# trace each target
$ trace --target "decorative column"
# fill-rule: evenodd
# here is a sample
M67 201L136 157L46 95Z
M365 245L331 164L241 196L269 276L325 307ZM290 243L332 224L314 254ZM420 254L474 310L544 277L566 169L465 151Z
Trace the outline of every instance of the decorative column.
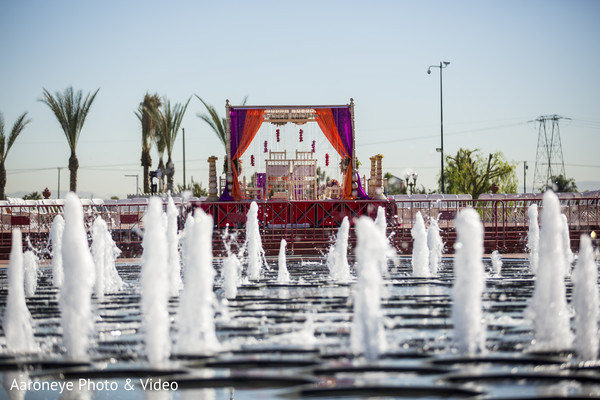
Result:
M375 194L376 178L376 167L377 161L376 156L372 156L371 158L370 156L371 166L370 175L368 183L368 196L372 198L374 198L376 193Z
M207 201L219 201L218 188L216 162L219 159L215 156L208 157L209 169L209 189L208 191L209 195Z
M358 184L357 180L358 180L356 160L355 135L354 109L354 101L351 97L349 107L351 120L352 134L352 156L351 160L352 172L352 188L351 197L356 199L358 195Z
M233 156L231 153L231 123L230 104L228 98L226 101L226 146L227 146L226 153L226 163L227 167L226 178L226 183L229 195L232 195L233 183L233 175L231 163L231 157Z
M382 160L384 156L381 154L377 154L379 155L374 156L376 163L375 189L375 199L386 199L386 196L384 194L383 175L382 164Z

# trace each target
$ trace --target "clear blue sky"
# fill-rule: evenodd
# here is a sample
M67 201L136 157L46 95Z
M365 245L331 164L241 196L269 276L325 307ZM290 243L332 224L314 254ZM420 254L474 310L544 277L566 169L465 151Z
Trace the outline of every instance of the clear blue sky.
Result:
M53 93L70 86L87 92L101 88L84 126L78 146L80 191L104 197L135 192L135 179L123 175L140 173L140 126L134 112L147 91L168 97L172 102L183 102L196 93L224 114L225 98L236 104L247 94L249 104L344 104L355 98L357 155L363 164L361 173L368 174L369 157L382 152L384 170L400 176L409 168L419 172L419 184L435 189L439 165L439 69L426 73L428 66L444 60L452 62L444 72L445 151L450 155L461 147L478 148L485 152L502 151L509 161L519 162L517 173L523 188L523 160L530 164L526 184L531 191L537 144L537 126L527 122L541 115L558 114L573 119L560 121L566 176L575 178L580 188L600 188L600 74L600 1L256 1L31 1L1 0L0 5L0 107L8 131L19 114L27 110L32 120L9 153L6 163L8 174L7 193L41 191L47 186L55 193L57 185L57 167L67 167L69 150L63 133L48 107L39 101L44 87ZM224 154L220 141L196 115L204 106L193 97L185 117L187 176L208 185L208 156ZM174 151L177 183L182 181L182 146L179 138ZM68 169L61 170L62 195L68 187Z

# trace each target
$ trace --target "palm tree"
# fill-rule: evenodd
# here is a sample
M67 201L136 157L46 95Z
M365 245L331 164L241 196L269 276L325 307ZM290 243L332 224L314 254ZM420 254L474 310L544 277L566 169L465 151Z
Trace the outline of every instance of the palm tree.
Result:
M168 158L165 170L165 173L167 177L167 190L172 192L174 188L174 179L175 167L172 160L172 153L175 141L184 115L191 98L191 96L183 106L179 103L174 104L172 108L170 101L166 99L163 104L162 121L162 127L158 130L161 134L167 154Z
M205 114L197 113L196 115L203 120L210 126L226 149L227 136L226 129L226 118L220 118L216 110L213 106L208 104L197 95L195 95L203 104L207 110L209 114ZM241 104L244 105L246 104L248 96L245 96Z
M9 135L7 143L4 131L4 120L2 115L0 112L0 199L5 200L5 189L7 181L7 177L5 163L6 158L10 149L19 135L27 124L31 122L31 119L26 119L27 111L17 118L17 119Z
M77 173L79 165L78 159L76 153L77 144L81 131L90 108L99 90L98 88L93 94L88 93L84 100L82 97L82 91L80 90L75 94L72 87L67 87L62 94L57 91L53 97L44 87L44 98L38 100L49 106L59 122L64 133L71 151L68 168L70 172L70 191L77 192Z
M144 168L143 177L143 187L144 193L150 193L150 183L149 170L152 164L152 160L150 152L156 133L157 126L160 120L159 109L161 102L157 94L152 95L146 94L143 101L139 106L135 114L141 122L142 128L142 145L141 164Z

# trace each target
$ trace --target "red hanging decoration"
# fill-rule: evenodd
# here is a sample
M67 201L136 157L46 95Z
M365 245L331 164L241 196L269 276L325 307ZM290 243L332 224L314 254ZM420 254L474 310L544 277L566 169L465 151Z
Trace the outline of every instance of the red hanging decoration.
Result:
M255 166L255 159L254 155L251 155L250 159L251 163L251 166Z
M299 134L299 142L303 142L303 131L304 130L300 129Z
M279 144L280 141L280 129L277 129L276 132L276 139Z
M264 145L264 153L268 153L268 141L265 140Z
M325 155L325 165L328 166L329 166L329 155L327 152Z
M311 147L312 153L315 153L316 151L316 141L314 140L313 139Z

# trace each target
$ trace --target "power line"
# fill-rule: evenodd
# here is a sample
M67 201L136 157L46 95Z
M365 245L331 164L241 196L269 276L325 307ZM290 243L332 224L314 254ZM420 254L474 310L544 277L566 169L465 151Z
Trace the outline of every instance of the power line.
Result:
M516 123L476 129L472 129L452 132L446 134L446 136L451 136L487 131L519 126L527 124L524 122ZM357 146L367 146L381 144L400 142L420 140L430 139L439 137L439 135L435 135L419 136L413 137L393 139L382 141L363 143L361 143Z
M600 168L600 165L581 164L580 164L565 164L565 166L576 167L593 168Z

